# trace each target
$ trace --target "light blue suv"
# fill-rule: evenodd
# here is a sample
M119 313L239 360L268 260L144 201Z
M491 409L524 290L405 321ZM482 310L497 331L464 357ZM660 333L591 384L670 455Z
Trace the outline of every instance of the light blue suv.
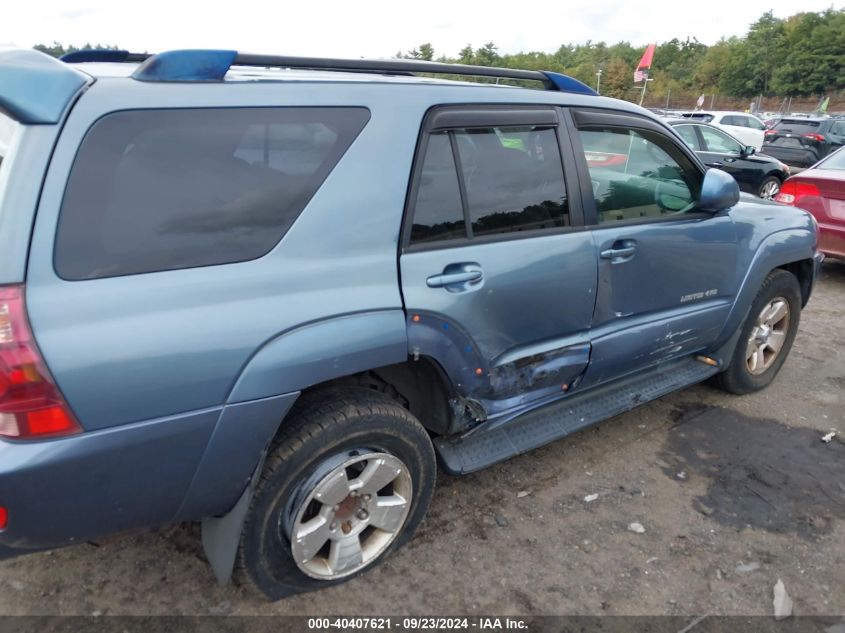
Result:
M731 176L705 167L672 130L640 107L596 95L587 85L553 73L414 62L271 57L223 51L176 51L150 56L117 51L84 51L59 61L34 51L0 51L0 481L0 558L75 543L126 530L201 519L204 548L221 583L232 575L272 598L342 582L372 566L410 538L426 512L434 487L437 460L449 474L472 472L709 377L733 394L755 391L770 384L788 355L820 262L814 219L804 211L741 196ZM490 77L487 84L432 79L443 74Z

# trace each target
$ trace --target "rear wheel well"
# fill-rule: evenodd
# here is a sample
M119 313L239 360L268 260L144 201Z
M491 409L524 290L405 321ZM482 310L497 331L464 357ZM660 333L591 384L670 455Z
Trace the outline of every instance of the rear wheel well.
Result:
M418 359L373 369L335 379L309 387L305 392L310 393L324 390L331 387L344 386L364 387L381 393L398 402L420 421L425 428L431 432L440 435L449 433L452 422L452 411L449 400L453 397L452 385L437 361L424 357Z
M778 268L789 272L795 276L799 283L801 290L802 307L804 307L808 302L812 286L813 272L814 263L812 259L807 259L785 264L777 267Z

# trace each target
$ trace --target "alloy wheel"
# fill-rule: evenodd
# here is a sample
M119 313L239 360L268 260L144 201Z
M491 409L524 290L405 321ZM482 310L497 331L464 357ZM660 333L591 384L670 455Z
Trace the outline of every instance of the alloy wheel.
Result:
M378 558L393 542L401 532L411 506L413 490L410 472L402 461L388 453L366 452L362 454L352 451L349 458L319 477L304 484L307 489L293 495L292 499L302 499L294 513L293 522L287 530L293 559L301 571L312 578L334 580L354 574Z
M758 316L749 336L746 351L746 360L748 371L754 375L762 374L771 367L784 345L789 327L790 319L790 309L787 300L782 297L775 297L766 304Z

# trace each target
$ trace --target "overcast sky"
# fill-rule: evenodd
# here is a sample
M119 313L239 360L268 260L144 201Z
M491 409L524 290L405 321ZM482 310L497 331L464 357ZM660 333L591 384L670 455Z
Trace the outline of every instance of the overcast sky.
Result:
M801 11L816 11L831 7L831 0L766 0L759 2L736 0L713 0L691 3L686 0L651 0L644 2L625 0L512 0L506 3L451 0L387 1L323 0L252 2L248 0L220 2L213 0L195 4L178 0L140 0L134 3L115 0L31 0L24 2L5 1L0 26L0 44L25 46L56 41L78 45L88 42L117 45L136 52L183 48L228 48L249 52L323 56L386 57L429 41L437 54L453 56L468 43L476 47L493 40L502 52L553 51L566 42L604 41L611 44L625 39L636 45L692 36L709 45L724 36L743 34L750 23L771 8L779 18Z

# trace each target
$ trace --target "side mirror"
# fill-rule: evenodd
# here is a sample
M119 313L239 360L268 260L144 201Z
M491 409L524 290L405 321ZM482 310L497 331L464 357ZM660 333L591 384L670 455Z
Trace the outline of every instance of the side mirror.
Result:
M745 146L741 152L742 156L750 156L755 154L757 149L753 146L748 145L750 146Z
M707 212L716 213L734 206L739 200L740 191L737 183L731 175L719 169L711 168L706 173L703 182L699 202L699 209Z

